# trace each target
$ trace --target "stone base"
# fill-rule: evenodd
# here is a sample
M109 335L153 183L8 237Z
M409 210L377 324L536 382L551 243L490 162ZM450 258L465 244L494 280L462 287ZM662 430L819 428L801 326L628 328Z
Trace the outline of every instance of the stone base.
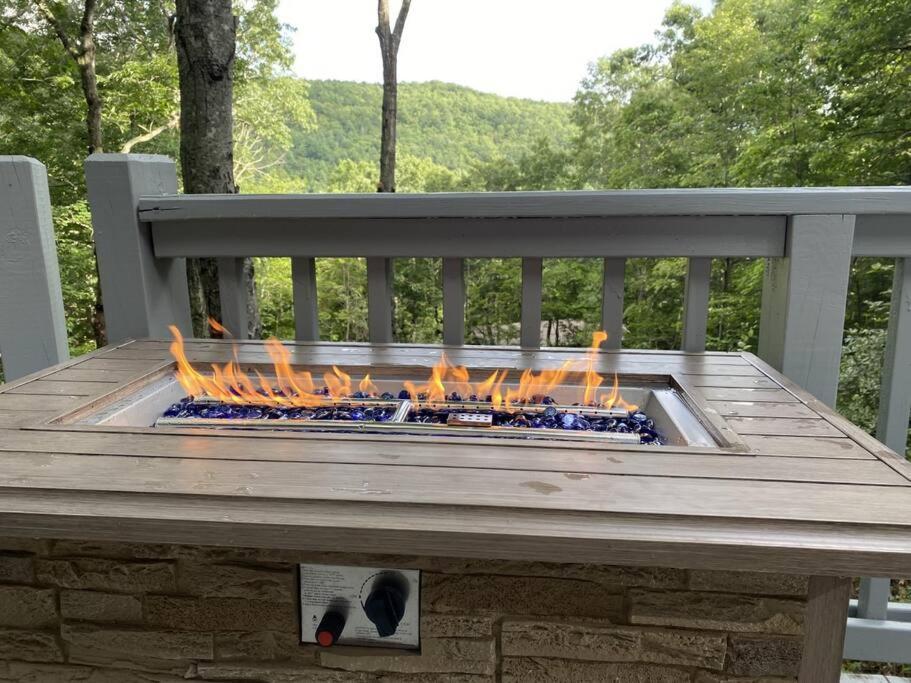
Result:
M408 681L461 683L562 681L583 682L714 683L761 680L766 683L796 680L802 653L807 577L764 574L543 563L379 556L59 540L0 539L0 680L106 683L175 683L188 679L279 683ZM416 653L370 648L320 648L299 643L295 568L301 562L422 568L421 622L422 650Z

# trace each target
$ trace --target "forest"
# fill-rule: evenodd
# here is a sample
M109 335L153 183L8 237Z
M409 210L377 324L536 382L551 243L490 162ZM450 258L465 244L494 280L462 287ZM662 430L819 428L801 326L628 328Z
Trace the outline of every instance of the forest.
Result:
M508 98L442 82L406 83L398 86L402 105L398 115L397 151L410 157L425 158L447 169L456 171L501 158L516 159L531 150L534 141L544 138L561 148L570 142L573 130L570 105ZM332 172L342 160L375 161L380 153L376 118L381 106L381 86L377 84L331 81L309 81L309 100L316 116L317 126L314 130L297 129L293 133L293 145L283 159L282 166L289 175L306 183L306 191L326 191Z
M688 187L887 185L911 184L911 17L906 0L719 0L708 15L682 2L672 5L650 43L593 57L571 103L558 104L506 98L440 82L400 84L398 192ZM238 27L235 96L235 176L241 192L374 192L378 183L380 85L300 79L292 74L291 30L276 19L276 0L245 0L237 3ZM74 353L87 350L104 339L97 317L97 280L81 165L87 153L85 104L72 43L79 31L79 2L56 2L56 23L40 11L41 2L9 0L0 9L0 154L32 155L48 166L69 334ZM102 120L96 150L178 155L178 80L169 0L98 0L95 59ZM857 259L853 265L846 319L839 410L869 430L874 427L893 267L892 260ZM674 349L680 343L684 266L683 259L632 259L627 264L624 346ZM599 259L549 259L545 261L542 341L551 345L578 344L599 322L602 265ZM715 259L709 317L709 348L756 350L763 262L745 259ZM520 266L518 259L471 260L468 265L467 343L516 343L518 338ZM327 340L366 339L366 266L361 259L318 260L320 329ZM440 262L431 258L396 261L394 334L398 341L439 341L441 336ZM270 259L256 263L264 335L294 336L289 261Z

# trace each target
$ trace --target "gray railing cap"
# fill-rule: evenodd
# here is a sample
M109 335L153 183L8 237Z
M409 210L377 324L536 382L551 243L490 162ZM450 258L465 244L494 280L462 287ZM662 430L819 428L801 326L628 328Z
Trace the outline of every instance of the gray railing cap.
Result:
M662 189L658 190L400 194L216 195L173 195L142 197L139 203L140 219L146 221L233 218L416 218L441 217L468 218L555 217L585 217L642 215L754 215L833 214L911 214L911 187L841 187L837 188Z
M106 153L94 153L88 156L85 163L94 162L124 162L128 161L147 162L151 161L173 163L172 159L166 155L156 154L118 153Z

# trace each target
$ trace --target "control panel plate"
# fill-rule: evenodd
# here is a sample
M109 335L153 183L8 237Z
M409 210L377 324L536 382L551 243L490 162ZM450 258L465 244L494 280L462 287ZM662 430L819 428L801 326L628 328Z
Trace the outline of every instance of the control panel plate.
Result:
M336 643L340 645L350 645L415 649L420 648L420 570L414 570L311 564L300 564L301 642L306 643L317 643L317 628L326 612L333 610L341 612L345 618L345 625ZM404 613L393 635L380 637L376 625L368 618L364 605L372 591L382 580L392 578L408 587Z

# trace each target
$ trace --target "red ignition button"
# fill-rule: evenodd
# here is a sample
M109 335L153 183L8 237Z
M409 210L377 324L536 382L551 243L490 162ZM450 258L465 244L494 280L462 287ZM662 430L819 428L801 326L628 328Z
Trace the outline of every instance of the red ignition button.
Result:
M328 611L324 615L317 628L316 633L316 639L319 645L323 647L329 647L337 642L344 628L345 622L345 617L337 611Z

